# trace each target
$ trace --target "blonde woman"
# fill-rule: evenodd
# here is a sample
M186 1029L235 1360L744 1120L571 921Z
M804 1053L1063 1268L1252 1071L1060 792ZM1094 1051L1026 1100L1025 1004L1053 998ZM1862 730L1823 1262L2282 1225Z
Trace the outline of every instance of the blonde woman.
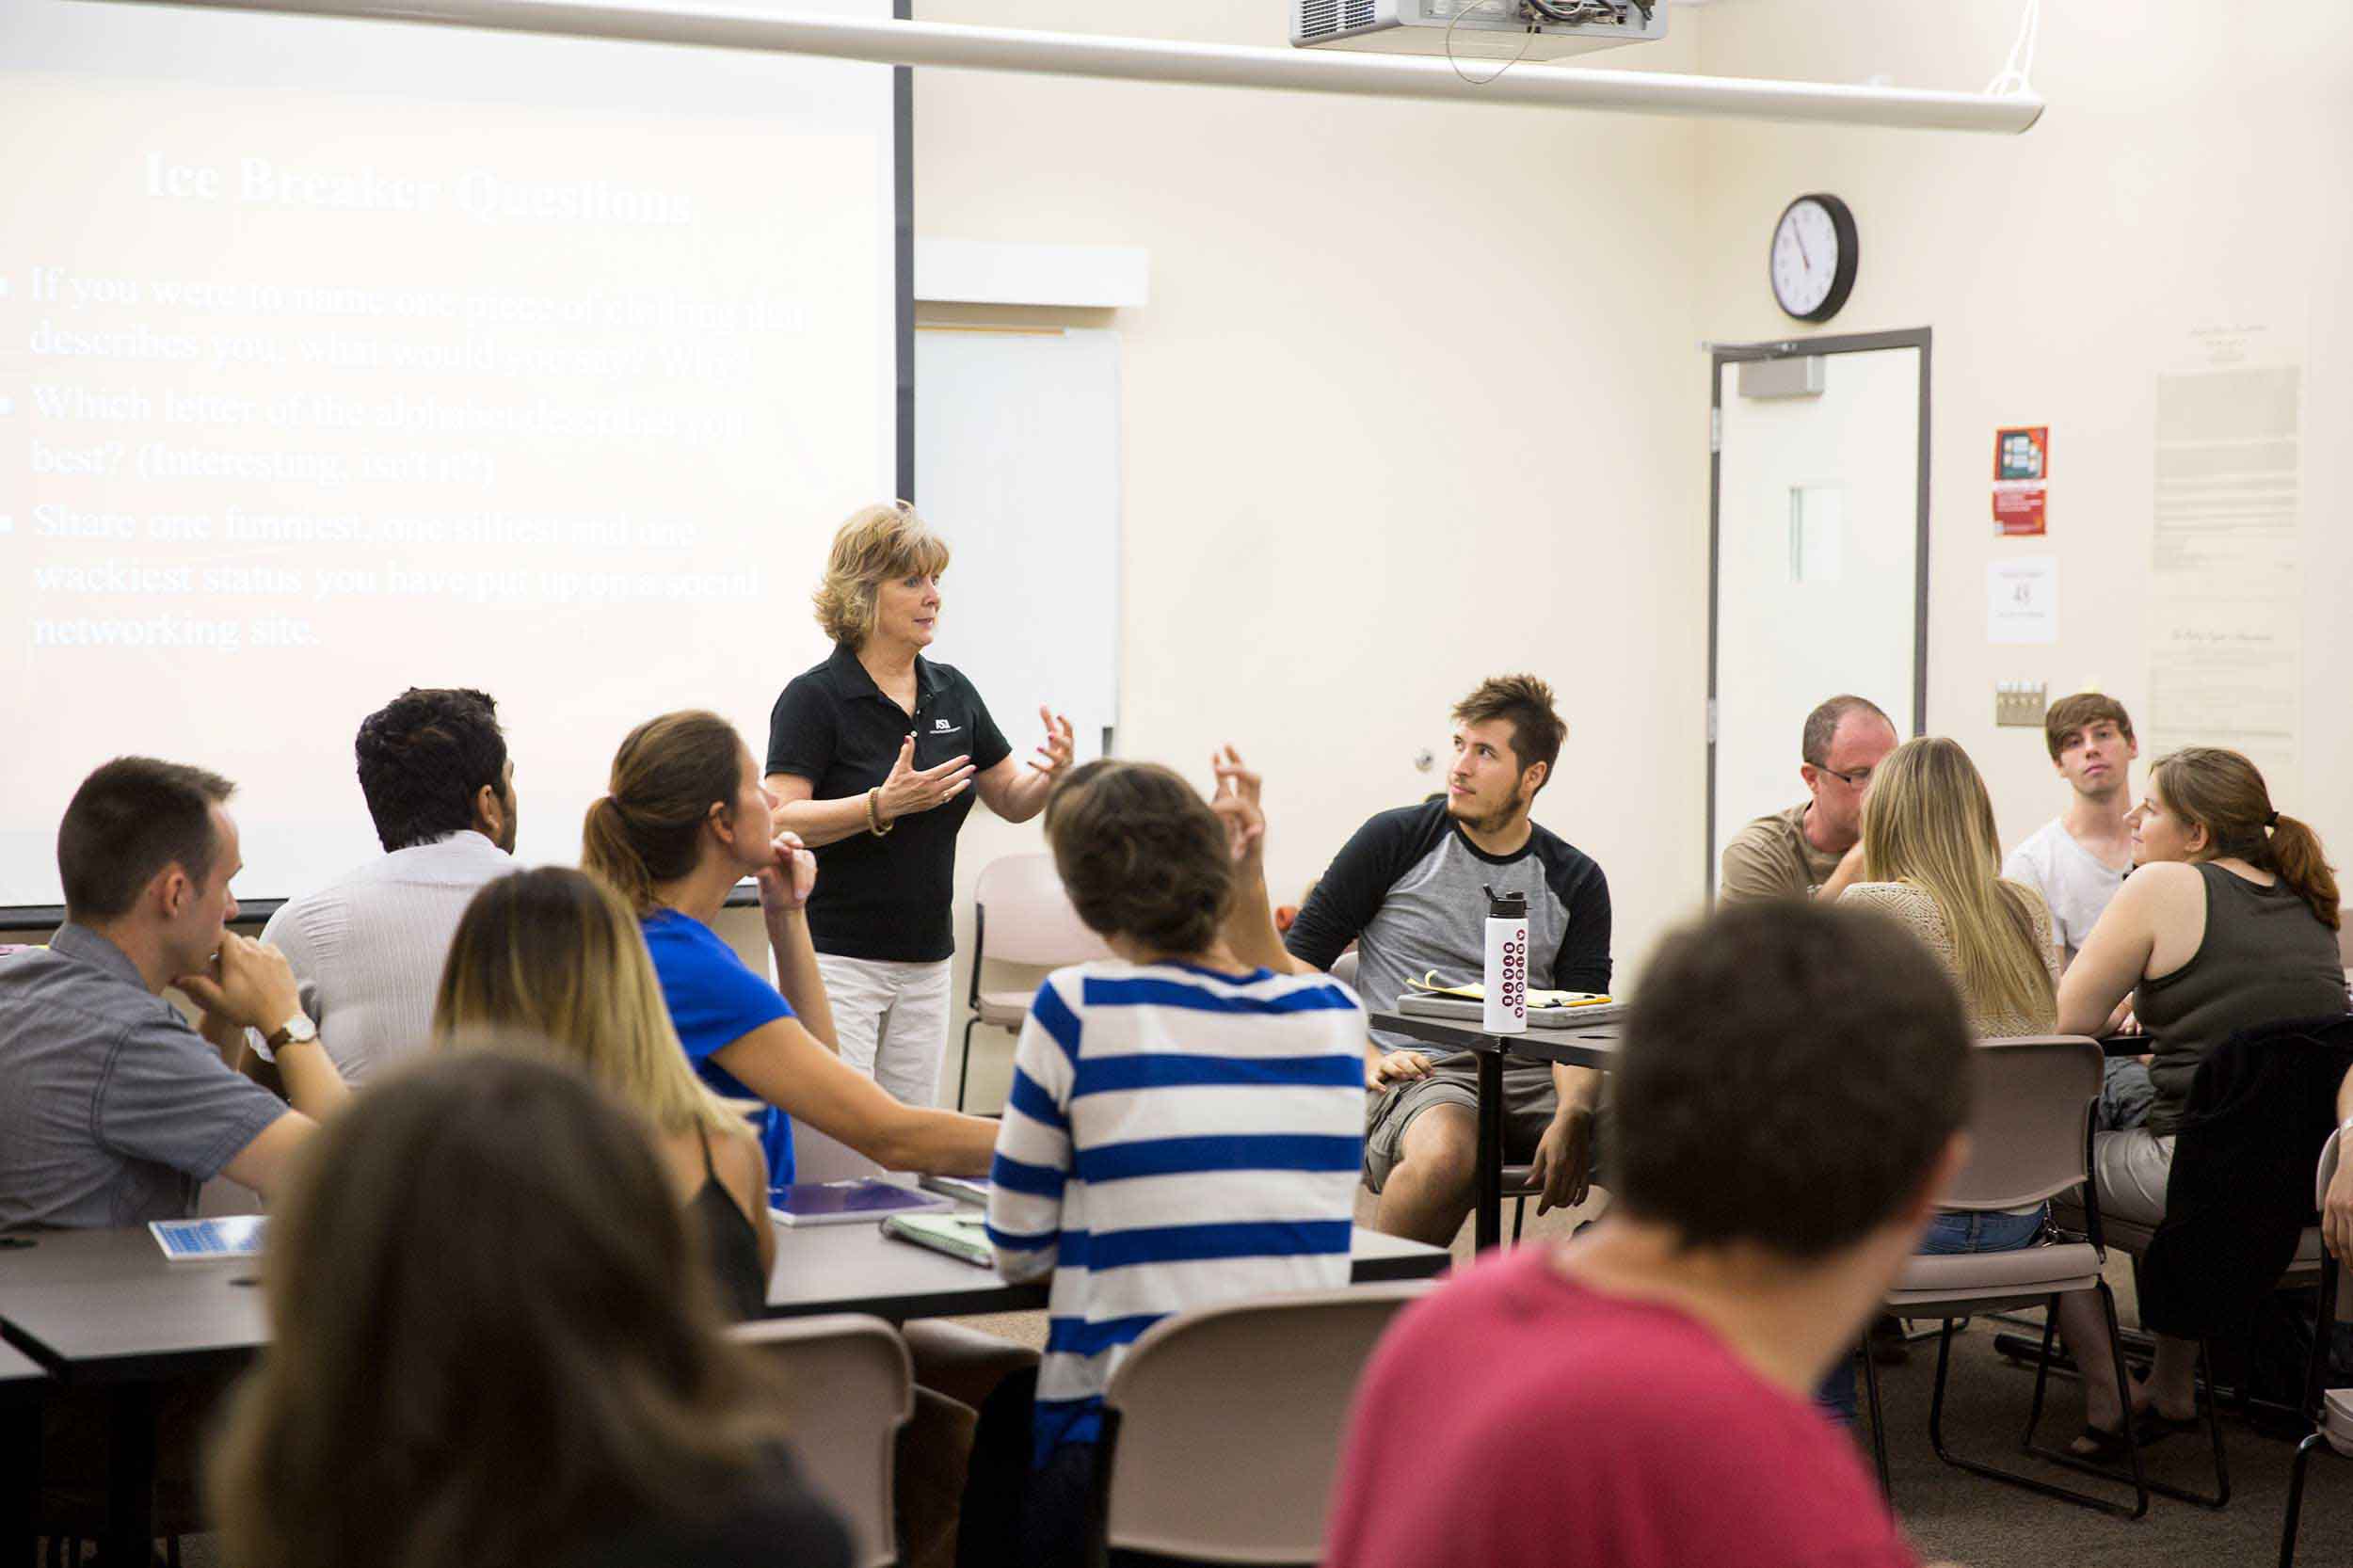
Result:
M1839 902L1877 910L1905 925L1937 958L1955 983L1971 1033L1979 1038L2051 1033L2056 1016L2057 951L2050 914L2037 891L1998 876L2001 854L1990 794L1964 749L1949 739L1926 736L1898 745L1875 767L1861 812L1861 879L1843 893ZM1939 1255L2016 1250L2033 1243L2044 1225L2045 1205L2005 1213L1939 1212L1921 1239L1920 1252ZM1820 1397L1849 1421L1854 1415L1853 1366L1850 1359L1834 1369Z
M818 622L836 646L829 659L792 680L772 710L764 783L779 802L775 823L816 852L824 876L808 908L809 929L839 1032L840 1053L904 1104L932 1106L947 1035L955 840L975 795L1007 822L1026 822L1040 813L1053 781L1071 764L1073 742L1069 721L1040 707L1047 738L1025 770L971 682L956 669L923 657L938 629L949 549L905 503L863 507L839 529L814 601Z
M761 1315L776 1247L767 1215L768 1163L742 1109L730 1109L696 1077L681 1049L635 918L613 892L583 872L552 867L512 873L486 885L464 910L445 964L434 1010L433 1033L440 1048L502 1048L538 1050L544 1044L651 1124L662 1162L715 1276L721 1305L741 1320Z
M1842 895L1843 900L1887 913L1912 929L1954 976L1972 1032L1980 1038L2049 1033L2057 1016L2055 934L2048 909L2036 890L1999 876L2001 855L1993 807L1982 778L1961 746L1947 738L1923 737L1901 744L1878 765L1862 813L1863 878Z

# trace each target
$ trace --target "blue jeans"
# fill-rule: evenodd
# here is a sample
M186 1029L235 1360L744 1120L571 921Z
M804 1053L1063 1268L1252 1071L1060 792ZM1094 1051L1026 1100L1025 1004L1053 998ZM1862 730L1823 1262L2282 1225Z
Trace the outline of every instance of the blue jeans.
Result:
M2048 1211L2046 1206L2031 1215L1943 1211L1935 1214L1916 1251L1926 1256L2019 1250L2032 1244L2041 1233ZM1829 1372L1815 1396L1817 1400L1836 1422L1851 1426L1857 1418L1856 1375L1853 1354L1843 1356Z

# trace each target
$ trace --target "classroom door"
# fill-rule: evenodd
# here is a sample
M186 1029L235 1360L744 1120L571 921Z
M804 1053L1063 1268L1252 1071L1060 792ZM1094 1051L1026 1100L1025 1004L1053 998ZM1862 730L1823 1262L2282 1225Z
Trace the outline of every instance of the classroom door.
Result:
M1929 332L1922 331L1716 349L1714 371L1708 887L1712 897L1723 845L1752 819L1802 801L1801 734L1804 716L1826 696L1851 691L1880 704L1904 734L1919 734L1925 720Z

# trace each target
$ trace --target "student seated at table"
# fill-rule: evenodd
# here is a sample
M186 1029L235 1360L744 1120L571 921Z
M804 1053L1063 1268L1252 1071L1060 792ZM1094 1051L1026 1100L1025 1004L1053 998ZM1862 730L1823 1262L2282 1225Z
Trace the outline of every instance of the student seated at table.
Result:
M513 870L518 817L513 768L491 697L474 689L410 689L361 722L354 745L360 785L384 854L282 906L265 925L262 939L284 951L300 984L306 1010L318 1023L343 1077L356 1086L371 1072L424 1047L435 984L456 923L476 888ZM249 1041L265 1062L267 1046Z
M1800 776L1810 792L1807 802L1752 821L1727 841L1720 861L1719 900L1727 904L1769 898L1836 898L1861 873L1860 811L1877 764L1898 744L1896 729L1882 710L1866 698L1846 693L1827 699L1811 711L1801 727Z
M133 757L103 764L79 786L59 826L57 856L68 917L44 951L18 954L0 967L0 1228L125 1226L193 1215L200 1184L221 1174L266 1196L276 1191L293 1151L345 1101L346 1089L301 1004L293 971L276 950L226 930L238 912L229 886L241 865L237 826L225 808L234 785L197 767ZM278 1049L292 1107L230 1067L248 1028L263 1032ZM201 1036L162 994L174 986L201 1009Z
M665 1162L648 1144L642 1120L576 1075L549 1063L474 1053L430 1060L388 1076L328 1132L272 1224L264 1276L272 1346L242 1387L212 1457L209 1486L228 1560L246 1568L387 1568L462 1563L474 1568L639 1568L648 1563L848 1565L846 1531L802 1481L784 1444L781 1400L764 1365L726 1340Z
M1529 675L1486 680L1453 709L1452 759L1445 797L1381 813L1360 827L1334 859L1284 937L1291 954L1326 970L1353 941L1359 951L1358 989L1374 1010L1393 1010L1409 984L1434 970L1442 986L1478 983L1482 978L1487 890L1522 892L1529 902L1528 986L1604 993L1609 989L1611 909L1607 879L1593 860L1530 818L1531 804L1552 776L1566 731L1547 685ZM1375 1223L1383 1231L1442 1246L1451 1243L1474 1203L1477 1075L1472 1059L1397 1034L1375 1032L1374 1098L1366 1122L1365 1184L1381 1197ZM1591 1170L1599 1072L1513 1058L1504 1067L1504 1158L1531 1162L1543 1210L1581 1201Z
M766 1158L745 1117L753 1106L728 1107L696 1077L682 1053L635 919L607 887L581 871L552 867L510 873L481 888L467 907L454 935L432 1012L432 1035L443 1051L490 1048L555 1051L622 1103L646 1115L677 1197L702 1239L701 1257L715 1280L721 1309L739 1320L763 1315L776 1238L768 1214Z
M2056 958L2050 913L2033 888L1998 877L1999 840L1990 795L1964 749L1949 739L1931 737L1904 742L1877 764L1861 816L1861 880L1848 887L1839 902L1880 911L1899 921L1926 945L1955 981L1972 1035L1984 1038L2050 1033L2056 1015ZM2047 1205L2037 1204L2006 1214L1938 1213L1922 1240L1921 1252L1945 1254L2017 1250L2037 1240L2047 1216ZM1849 1358L1834 1367L1823 1391L1824 1401L1845 1421L1855 1416L1854 1366ZM2096 1320L2099 1309L2086 1297L2081 1305Z
M988 1223L1001 1273L1015 1281L1052 1276L1046 1356L1036 1379L1022 1535L1026 1560L1038 1565L1083 1562L1103 1389L1128 1344L1168 1313L1271 1291L1347 1285L1367 1048L1364 1011L1343 986L1283 953L1264 886L1256 784L1228 750L1220 762L1220 799L1215 811L1176 774L1157 764L1096 760L1060 780L1046 808L1046 836L1076 912L1119 956L1050 973L1023 1021L994 1168Z
M1662 943L1634 1000L1613 1076L1612 1209L1573 1240L1491 1253L1401 1315L1380 1343L1360 1384L1338 1471L1325 1560L1334 1568L1416 1568L1448 1562L1493 1568L1900 1567L1914 1560L1850 1443L1807 1398L1876 1311L1966 1154L1968 1031L1955 988L1930 953L1891 920L1865 910L1792 901L1732 905ZM1867 1136L1824 1136L1824 1128L1867 1129Z
M2105 1033L2129 996L2137 1025L2152 1037L2151 1078L2156 1095L2142 1126L2101 1128L2093 1134L2093 1176L2102 1213L2152 1227L2164 1219L2174 1147L2198 1067L2209 1052L2240 1032L2278 1022L2344 1015L2348 1001L2338 942L2340 894L2318 837L2308 824L2276 811L2260 770L2237 752L2195 746L2174 752L2152 765L2143 800L2129 816L2136 870L2105 910L2061 981L2057 1028L2066 1033ZM2104 1322L2096 1316L2060 1325L2085 1379L2088 1430L2075 1448L2089 1458L2121 1454L2125 1397L2115 1385ZM2144 1442L2194 1427L2197 1342L2159 1335L2152 1374L2130 1394Z
M2048 1033L2055 1018L2057 968L2053 926L2048 909L2035 889L1999 876L1999 844L1990 793L1962 746L1945 737L1923 737L1899 744L1878 765L1862 816L1862 878L1841 894L1841 901L1886 913L1912 931L1947 969L1958 985L1972 1035L1986 1038Z
M703 1080L724 1097L765 1102L763 1141L774 1188L793 1181L792 1119L801 1120L890 1169L971 1176L986 1174L997 1124L944 1110L905 1106L840 1059L804 910L817 877L815 858L793 834L772 831L775 804L744 741L718 714L690 710L640 724L623 742L613 763L609 792L589 807L584 831L583 866L615 888L636 913L678 1035ZM776 986L752 971L712 927L729 891L745 876L754 876L779 980Z

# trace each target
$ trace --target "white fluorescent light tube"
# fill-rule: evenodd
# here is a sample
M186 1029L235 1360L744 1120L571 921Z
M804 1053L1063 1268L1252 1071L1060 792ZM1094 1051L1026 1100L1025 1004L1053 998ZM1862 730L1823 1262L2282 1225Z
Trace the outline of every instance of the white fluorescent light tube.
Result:
M1186 42L942 24L768 13L722 5L583 3L579 0L127 0L231 9L408 22L515 32L811 55L888 64L1465 103L2004 134L2024 133L2041 115L2042 100L2029 93L2006 96L1524 64L1485 84L1464 81L1446 59Z

